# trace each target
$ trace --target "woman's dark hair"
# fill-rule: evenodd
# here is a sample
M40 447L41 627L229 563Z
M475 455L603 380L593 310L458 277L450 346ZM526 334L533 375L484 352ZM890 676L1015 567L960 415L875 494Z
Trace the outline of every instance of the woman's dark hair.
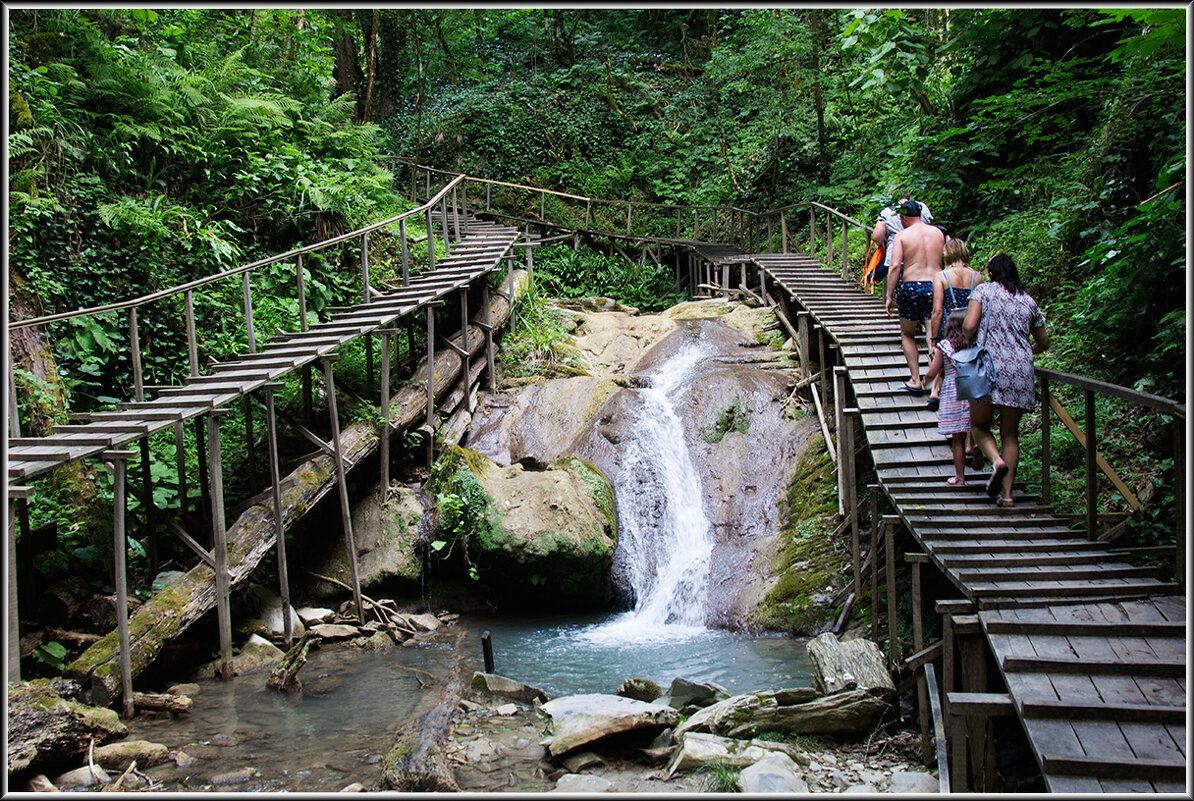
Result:
M991 280L1000 284L1010 293L1014 295L1025 291L1020 282L1018 271L1011 257L1004 253L998 253L989 260L987 267Z

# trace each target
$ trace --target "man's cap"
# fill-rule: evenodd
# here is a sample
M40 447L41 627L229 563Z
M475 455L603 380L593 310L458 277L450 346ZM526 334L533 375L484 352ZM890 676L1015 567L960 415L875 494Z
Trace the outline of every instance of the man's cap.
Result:
M918 202L911 200L906 200L900 205L899 209L900 215L911 217L921 217L921 207Z

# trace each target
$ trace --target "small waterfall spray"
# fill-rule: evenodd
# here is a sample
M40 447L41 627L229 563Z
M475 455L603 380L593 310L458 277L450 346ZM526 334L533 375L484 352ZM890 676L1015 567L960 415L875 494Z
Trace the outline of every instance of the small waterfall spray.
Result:
M624 634L629 629L660 637L660 626L703 629L706 615L707 579L712 549L709 521L703 509L701 482L685 441L683 424L675 411L674 402L692 376L694 367L708 354L699 341L687 343L650 378L650 386L640 390L643 406L630 438L624 442L625 454L616 492L618 496L619 552L636 599L635 608L610 624Z

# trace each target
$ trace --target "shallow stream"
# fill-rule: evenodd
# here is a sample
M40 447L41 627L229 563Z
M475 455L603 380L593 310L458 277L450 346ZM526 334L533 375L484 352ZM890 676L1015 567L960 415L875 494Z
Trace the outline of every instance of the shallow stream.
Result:
M461 655L445 644L371 651L337 645L313 651L299 675L304 692L289 696L265 688L266 670L229 681L203 680L190 713L175 719L140 715L130 722L129 738L156 741L197 758L187 769L169 763L146 771L168 791L196 790L210 786L214 777L241 778L245 767L254 769L253 777L215 786L223 791L333 792L356 781L373 788L380 776L380 765L400 724L433 706L459 655L467 669L483 670L481 632L490 631L496 673L536 686L552 697L583 693L613 693L624 679L634 676L650 679L666 690L674 677L719 684L734 693L808 685L809 675L804 642L785 637L754 637L699 627L642 625L626 614L609 617L492 620L464 617L459 621Z

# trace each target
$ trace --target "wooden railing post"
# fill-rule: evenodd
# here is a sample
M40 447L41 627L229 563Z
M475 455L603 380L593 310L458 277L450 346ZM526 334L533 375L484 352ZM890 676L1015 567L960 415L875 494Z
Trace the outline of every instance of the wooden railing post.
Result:
M410 260L405 221L405 218L399 222L400 230L400 236L402 245L401 254L402 284L404 287L409 285L409 272Z
M362 234L361 247L362 302L367 305L371 300L371 292L369 268L368 233ZM374 393L373 344L372 334L366 333L363 339L366 360L367 392L371 397Z
M627 201L626 235L630 236L632 229L632 221L633 201Z
M1173 415L1174 445L1173 459L1174 463L1175 519L1176 548L1175 561L1175 581L1184 586L1185 582L1186 536L1187 498L1185 494L1186 469L1185 431L1186 425L1184 416Z
M435 244L433 232L433 211L429 208L426 213L427 227L427 234L426 238L428 249L428 270L432 272L435 268Z
M249 272L245 271L242 275L242 283L243 301L248 348L249 353L256 353L255 333L253 321L253 313Z
M1096 467L1097 451L1096 428L1095 397L1093 390L1087 389L1083 391L1085 396L1086 476L1086 518L1088 538L1092 540L1097 539L1097 478Z
M134 397L137 402L144 402L144 387L137 317L137 308L132 306L129 310L128 318L130 347L134 384Z
M810 252L815 258L816 254L817 240L816 223L816 207L810 204L809 206L810 224Z
M848 270L849 266L848 261L849 256L848 245L848 234L849 230L847 221L843 218L842 223L842 279L848 279Z
M296 259L297 263L296 273L297 281L297 296L299 312L299 329L302 333L308 330L307 312L305 294L305 279L302 255L298 255Z
M1051 433L1050 384L1047 376L1040 376L1042 404L1041 421L1041 501L1042 505L1050 505L1051 501Z
M334 381L333 361L337 358L338 354L320 356L324 375L331 433L333 457L335 464L341 511L342 524L350 573L355 614L359 622L363 624L365 615L361 595L356 551L351 519L351 508L348 495L345 466L340 439L340 433Z
M199 372L197 349L197 337L194 310L193 292L188 289L185 293L185 319L188 344L188 361L190 378L198 376Z
M789 252L789 235L786 217L786 211L781 211L780 214L781 238L781 253L785 254Z

